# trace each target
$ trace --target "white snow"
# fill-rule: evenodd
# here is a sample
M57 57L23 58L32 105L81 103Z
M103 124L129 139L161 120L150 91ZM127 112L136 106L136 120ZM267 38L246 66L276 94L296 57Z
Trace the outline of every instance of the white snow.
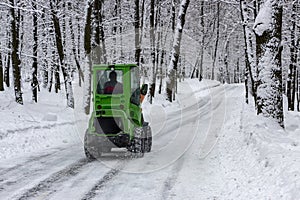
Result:
M260 36L262 36L265 31L271 30L270 24L272 24L272 1L275 1L273 0L267 0L263 5L255 20L254 26L253 28L256 34Z
M222 86L219 82L206 80L200 82L195 79L185 81L179 84L177 99L174 103L166 102L164 96L157 94L152 105L147 102L143 103L145 119L149 121L153 130L153 151L143 158L126 161L120 173L97 191L95 199L253 199L300 199L300 114L296 112L285 112L286 130L282 129L275 123L255 114L252 101L249 106L244 103L244 85L234 84ZM80 109L74 111L66 106L64 94L51 94L42 91L39 95L39 103L36 105L25 100L24 107L14 103L13 91L7 90L0 94L1 105L0 110L0 171L19 165L25 165L18 173L11 173L1 176L0 187L6 181L10 181L11 185L5 185L4 189L0 189L0 198L7 198L8 194L13 199L59 170L63 169L70 164L84 158L82 143L82 136L86 121L78 120L82 116L78 113ZM118 159L105 158L100 162L93 162L75 171L73 175L63 177L48 188L54 187L53 191L41 193L48 199L81 199L98 181L109 169L118 166ZM30 167L24 161L34 157L38 157L44 153L50 153L49 157L38 161L32 160ZM25 99L30 99L30 91L24 91Z

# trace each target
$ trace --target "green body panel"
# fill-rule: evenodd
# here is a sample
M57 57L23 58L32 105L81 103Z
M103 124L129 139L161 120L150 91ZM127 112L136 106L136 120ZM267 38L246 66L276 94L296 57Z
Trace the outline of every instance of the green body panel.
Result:
M101 134L97 133L94 124L95 119L102 117L110 117L117 118L121 119L123 126L123 130L118 134L129 134L131 141L134 137L134 127L142 127L142 114L140 104L138 98L138 103L131 102L131 97L133 93L132 85L132 78L136 77L138 81L134 83L139 85L140 78L135 75L139 74L137 65L133 64L117 64L115 65L94 65L92 70L93 74L93 111L89 122L88 133L101 137L106 136L116 136L116 134ZM99 94L97 91L97 87L99 79L97 73L100 71L106 71L104 70L112 71L112 69L118 71L122 71L123 94Z

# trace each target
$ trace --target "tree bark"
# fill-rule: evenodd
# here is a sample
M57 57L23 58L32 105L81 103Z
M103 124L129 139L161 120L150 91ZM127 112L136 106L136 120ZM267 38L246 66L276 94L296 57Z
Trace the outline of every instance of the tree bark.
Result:
M116 0L115 1L113 15L114 21L112 29L112 34L113 46L114 46L112 50L112 60L113 64L114 62L115 64L118 59L117 56L117 37L116 39L117 35L118 28L117 24L118 25L116 21L117 21L118 15L118 1Z
M7 61L5 66L4 73L4 81L7 87L10 87L10 75L11 59L11 42L9 38L8 41L8 48L9 50L7 54L6 61ZM8 31L7 33L7 37L11 37L10 33ZM7 17L10 18L9 14Z
M140 37L139 41L140 47L140 52L142 52L143 48L142 44L143 38L144 24L144 20L145 4L145 0L142 0L142 5L140 15L141 15L140 20ZM142 72L144 76L146 76L146 72L145 72L146 70L142 68L141 64L142 65L144 63L140 61L142 61L142 57L140 54L140 58L139 61L141 68L143 72Z
M102 58L103 63L107 63L107 55L106 50L105 37L103 25L103 18L102 9L103 5L102 7L102 2L100 2L99 18L100 32L101 41L102 43L101 42L102 46L102 51L103 55Z
M81 88L81 81L85 82L84 81L84 77L83 70L81 68L78 57L76 49L75 40L74 28L73 27L72 18L69 19L69 23L71 38L72 46L72 50L74 58L77 68L78 71L79 85ZM68 10L71 11L72 9L72 5L69 1L68 3Z
M135 35L135 61L138 66L140 65L140 55L141 51L140 44L140 16L139 9L140 11L139 4L139 0L135 0L135 14L134 19Z
M257 98L256 79L254 79L253 71L255 71L256 67L253 56L252 43L250 32L248 25L249 18L248 14L245 14L248 12L247 9L245 0L240 0L240 3L241 17L243 25L244 45L245 65L245 84L246 92L249 92L248 87L251 87L251 91L254 99L255 105L257 108ZM248 94L246 94L246 103L248 103ZM247 16L245 18L244 15L246 15Z
M92 18L93 16L92 22L93 26L91 27L92 29L91 33L92 35L92 48L94 48L93 51L93 58L92 58L94 63L107 63L107 57L105 41L104 34L102 10L102 1L93 1L93 13Z
M0 51L0 91L4 91L4 89L3 82L4 84L3 75L3 68L2 55Z
M152 62L150 81L150 87L149 91L150 101L148 102L152 103L152 100L154 96L155 92L156 72L155 67L155 26L154 28L155 22L155 0L151 0L150 3L150 37L151 55L151 64Z
M219 39L219 35L220 29L219 31L220 25L220 1L218 0L217 3L217 12L216 27L217 25L216 30L217 31L216 34L215 47L213 57L213 59L212 74L211 79L214 80L215 78L215 70L216 66L217 54Z
M287 84L287 92L288 106L288 110L290 111L294 111L295 109L295 101L296 95L295 97L296 89L296 72L297 68L296 67L297 63L296 40L296 2L293 2L291 19L292 19L291 41L290 50L290 62L288 75Z
M185 22L185 18L188 6L190 1L188 0L182 0L180 7L180 11L178 16L177 27L175 33L173 45L172 55L171 59L170 64L168 67L168 72L167 76L168 76L166 83L166 90L167 98L171 103L172 101L172 95L175 84L175 71L177 70L177 66L180 53L181 42L182 34Z
M296 74L297 79L296 84L296 90L297 104L297 111L300 112L300 86L299 81L300 83L300 77L299 70L297 70L297 76Z
M17 14L16 13L15 3L14 0L10 0L11 6L10 10L11 16L11 27L12 47L12 56L13 76L14 84L15 98L16 102L22 105L23 105L23 101L21 87L21 79L20 66L21 62L19 58L19 51L18 53L19 47L19 28L18 26L19 22L19 18Z
M62 39L62 35L60 29L60 25L59 20L56 13L52 0L50 0L50 4L52 19L54 27L56 43L56 46L59 57L61 67L63 75L65 86L66 95L67 101L67 106L73 108L74 108L74 100L72 86L72 81L69 70L66 63L65 59L63 42Z
M10 69L11 63L10 65L11 61L11 54L12 53L8 52L6 60L7 60L6 65L4 71L4 81L6 85L6 87L10 87ZM11 48L10 46L9 49Z
M42 21L42 37L43 42L41 42L41 47L43 54L43 68L42 66L43 74L43 88L47 88L49 83L49 71L48 66L47 55L48 55L47 51L47 47L49 40L47 36L47 34L49 34L47 29L48 27L46 25L46 18L45 11L46 13L46 8L43 8L42 11L41 19Z
M91 82L92 74L91 76L92 70L91 51L91 34L92 29L91 25L92 19L91 17L92 13L92 0L89 0L87 3L86 10L84 35L84 48L86 57L85 78L85 83L84 106L84 110L87 115L90 113L91 93Z
M200 56L199 61L200 59L199 64L199 81L202 81L203 77L203 66L204 52L204 48L205 38L204 34L205 29L204 14L204 2L203 0L201 1L200 16L200 23L202 35L201 36Z
M254 29L256 36L256 40L260 48L259 48L257 53L259 62L258 67L258 78L257 99L258 105L257 109L257 113L272 119L277 122L280 126L284 127L283 101L282 86L282 76L281 55L282 49L281 42L282 20L282 8L279 4L279 0L267 0L264 7L260 10L255 22ZM270 18L266 20L265 15L270 16Z
M225 67L225 79L227 84L228 84L232 83L229 81L231 80L230 78L229 65L228 67L229 63L228 59L229 55L229 37L226 42L225 49L224 63Z
M32 90L32 100L35 102L39 101L38 100L38 96L37 94L39 85L37 77L38 62L37 58L38 54L37 55L38 41L38 22L37 15L36 10L37 12L37 7L36 2L32 1L33 15L33 55L32 74L32 80L31 84Z

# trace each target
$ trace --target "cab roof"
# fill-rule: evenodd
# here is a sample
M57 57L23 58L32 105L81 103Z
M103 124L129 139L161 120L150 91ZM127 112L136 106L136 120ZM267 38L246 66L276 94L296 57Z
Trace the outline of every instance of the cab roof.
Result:
M135 64L95 64L93 65L93 69L96 68L125 68L123 69L133 67L137 67L137 65Z

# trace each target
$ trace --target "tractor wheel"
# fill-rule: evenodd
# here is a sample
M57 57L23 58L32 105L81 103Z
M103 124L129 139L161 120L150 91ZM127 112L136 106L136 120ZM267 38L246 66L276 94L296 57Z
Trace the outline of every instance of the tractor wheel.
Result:
M152 133L151 128L150 126L146 126L145 125L144 130L146 136L145 141L145 152L147 152L147 153L151 151L152 145Z
M89 153L91 152L85 147L84 146L84 151L87 159L88 161L92 161L96 159L92 154L93 153Z
M91 149L94 149L91 147L89 147L89 145L87 141L88 141L87 136L88 138L88 132L85 133L84 142L84 151L88 161L92 161L96 159L95 154L97 153Z
M135 128L135 135L132 146L132 152L134 157L142 157L144 156L145 148L145 142L144 131L142 127L137 127L139 128Z

